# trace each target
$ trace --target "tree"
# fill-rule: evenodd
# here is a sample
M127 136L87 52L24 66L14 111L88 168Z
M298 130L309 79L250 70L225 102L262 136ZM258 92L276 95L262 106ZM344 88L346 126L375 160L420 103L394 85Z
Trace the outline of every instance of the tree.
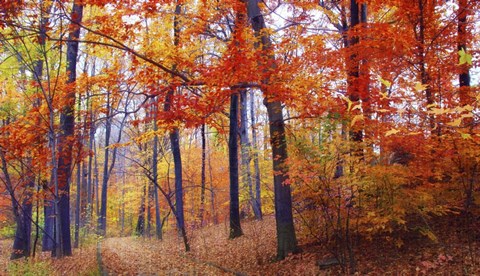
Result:
M264 103L267 109L269 122L270 138L270 143L272 147L272 155L274 175L275 211L277 238L277 259L283 259L290 253L297 251L297 243L294 226L292 207L291 188L288 184L288 169L286 162L288 157L286 139L285 126L282 103L276 98L274 92L269 90L269 82L268 73L275 68L275 59L271 42L268 34L263 16L258 5L258 0L249 0L245 2L247 8L248 16L256 35L260 41L259 46L262 52L267 58L263 58L263 62L259 61L259 73L265 76L262 81L262 85L265 95Z
M74 135L75 121L74 113L76 93L75 88L78 50L79 47L80 29L79 25L82 21L84 4L78 1L74 1L70 17L72 21L70 26L69 39L67 43L67 75L68 73L67 85L70 85L69 90L66 96L66 101L60 116L60 124L61 132L58 143L60 155L58 161L58 176L55 185L55 210L56 218L55 225L56 243L53 252L55 256L59 258L72 255L70 228L70 188L72 160L72 151Z
M230 124L229 133L229 165L230 187L230 220L230 229L229 238L233 239L243 235L240 222L239 203L239 184L238 161L238 101L239 99L237 91L233 91L230 100L230 111L229 120Z

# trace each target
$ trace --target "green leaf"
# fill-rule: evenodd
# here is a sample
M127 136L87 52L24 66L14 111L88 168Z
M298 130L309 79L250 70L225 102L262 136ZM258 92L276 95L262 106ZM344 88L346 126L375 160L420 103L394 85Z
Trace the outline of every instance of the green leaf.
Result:
M469 140L467 139L472 139L471 135L467 133L461 133L461 134L462 139Z
M462 48L458 53L460 57L459 60L459 65L462 65L466 63L470 65L472 65L472 55L466 52L464 48Z

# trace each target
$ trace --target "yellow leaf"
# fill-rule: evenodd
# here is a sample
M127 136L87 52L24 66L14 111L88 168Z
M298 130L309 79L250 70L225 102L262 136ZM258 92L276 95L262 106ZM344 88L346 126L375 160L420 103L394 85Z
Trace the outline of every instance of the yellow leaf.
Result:
M428 112L428 113L438 115L447 114L445 113L450 113L451 111L451 110L447 108L448 109L440 108L431 108Z
M363 115L355 115L352 120L351 122L351 126L353 126L357 121L361 121L365 119L364 118Z
M414 89L419 92L422 91L426 90L428 87L428 85L427 84L423 84L419 82L416 82L415 85Z
M396 129L392 129L388 131L385 133L385 135L386 137L392 135L396 134L396 133L400 132L400 131Z
M345 95L341 95L341 98L345 100L346 101L348 106L347 107L347 111L350 111L353 103L349 98L344 96Z
M361 104L359 104L355 105L352 109L352 111L356 109L361 110Z
M391 86L391 82L387 80L382 79L384 78L379 77L379 81L387 88L390 88Z
M381 96L381 99L387 99L388 98L388 94L386 91L385 93L379 92Z
M459 127L461 125L462 119L463 118L458 118L452 122L447 123L447 125L454 127Z

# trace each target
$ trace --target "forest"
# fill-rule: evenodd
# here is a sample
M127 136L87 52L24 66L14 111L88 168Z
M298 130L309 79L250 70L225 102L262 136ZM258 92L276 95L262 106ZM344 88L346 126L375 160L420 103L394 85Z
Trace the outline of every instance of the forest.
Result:
M432 275L480 275L480 0L261 0L0 0L0 275Z

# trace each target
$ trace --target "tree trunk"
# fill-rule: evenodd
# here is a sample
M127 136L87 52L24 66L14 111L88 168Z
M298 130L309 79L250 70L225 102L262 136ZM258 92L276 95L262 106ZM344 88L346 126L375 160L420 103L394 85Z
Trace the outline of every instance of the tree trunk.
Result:
M81 198L81 184L80 186L81 178L81 170L80 165L81 164L77 163L77 167L76 188L76 192L75 213L75 217L74 238L74 248L78 248L79 246L79 236L80 220L80 216L81 202L80 204Z
M143 190L143 192L140 205L138 218L136 228L136 234L139 236L144 236L145 230L145 203L146 189L146 185L148 184L145 184Z
M59 258L64 256L68 256L72 255L70 230L70 188L72 157L72 151L75 121L74 120L75 93L74 84L76 80L76 71L78 51L80 31L78 24L81 23L83 14L83 4L74 0L71 16L72 21L71 28L69 35L69 42L67 42L67 69L68 77L67 84L72 84L72 89L66 94L67 104L63 108L60 117L60 126L61 132L58 143L59 148L58 171L58 192L56 195L58 199L58 207L56 215L60 225L57 229L56 234L60 236L61 243L56 245L55 252L55 256Z
M467 26L468 4L468 0L459 0L458 17L458 27L457 25L458 38L457 47L458 51L464 50L463 51L467 52L467 47L468 35ZM460 66L459 82L460 84L460 97L461 105L463 106L471 104L471 98L469 94L470 86L470 74L469 70L470 66L469 64L465 64ZM468 119L467 121L473 121Z
M14 238L13 249L10 258L12 260L30 256L30 249L31 223L32 203L30 202L31 198L31 192L27 192L25 197L21 205L16 198L14 188L12 184L6 161L5 156L3 152L1 152L1 167L3 174L4 183L11 198L12 209L15 219L16 225L15 240ZM29 189L28 184L26 189Z
M203 123L201 127L201 150L202 148L201 157L201 189L200 204L200 208L199 215L200 225L203 226L204 220L205 202L206 180L206 144L205 123Z
M93 151L95 135L95 124L93 118L93 111L91 105L91 101L89 100L87 101L88 115L88 121L89 133L88 148L89 156L88 154L87 181L87 189L86 187L87 193L86 214L85 223L89 226L92 217L93 209L93 188L94 190L93 181ZM88 91L87 93L87 99L89 99Z
M153 129L155 133L153 141L152 167L153 187L154 200L155 208L155 231L157 239L162 240L162 223L160 214L160 210L158 192L158 152L158 134L156 133L158 129L157 122L157 114L158 104L155 100L153 110L154 114L153 115L154 120L153 121Z
M255 177L255 204L259 212L259 216L257 219L261 220L263 216L262 212L261 195L261 179L259 161L258 151L257 144L257 138L256 127L255 112L254 95L253 91L251 92L250 103L251 109L250 109L252 129L252 137L253 157Z
M256 219L258 220L261 219L261 212L258 207L253 188L252 178L250 166L251 158L251 145L249 140L248 131L247 101L247 91L243 89L240 93L240 101L241 105L240 112L240 130L241 152L243 182L247 185L244 185L247 187L250 199L250 204Z
M100 212L98 218L98 227L97 231L99 235L104 236L106 235L106 226L107 204L108 189L109 171L109 151L111 131L111 123L112 119L110 115L111 107L110 96L110 92L107 92L107 111L105 125L105 141L103 175L102 184L101 199L100 203L101 207L100 208Z
M174 163L175 185L175 210L177 225L180 235L182 235L185 243L185 247L186 251L190 250L186 234L184 219L183 190L182 169L179 130L176 126L170 132L169 136L170 140ZM181 4L177 4L175 9L174 26L174 45L176 48L179 44L179 33L180 29L178 16L180 15L181 11ZM164 107L164 111L169 112L171 109L172 102L174 94L174 89L170 89L166 95ZM174 71L176 66L174 64Z
M238 92L234 91L231 96L230 111L229 120L230 118L229 141L229 165L230 187L230 229L229 238L233 239L242 235L242 231L240 222L239 205L239 186L238 163L238 96Z
M283 116L283 107L280 101L273 98L273 91L268 90L269 81L268 76L265 76L262 82L264 89L265 96L264 103L267 109L269 121L270 141L272 149L272 156L274 176L275 211L277 238L277 259L283 259L290 253L298 251L293 219L291 189L287 183L288 177L288 168L286 161L288 157L287 150L285 128L285 124ZM260 40L261 51L265 51L268 56L264 63L259 61L261 69L266 71L275 69L275 58L273 54L273 48L268 34L263 16L258 5L258 0L246 0L248 15L256 35Z
M426 26L425 17L425 0L418 0L419 15L418 30L418 50L417 55L418 61L418 65L420 69L420 76L421 84L425 86L425 92L427 112L433 107L434 101L434 97L430 83L430 75L428 74L426 61L425 38L425 30ZM427 121L432 133L435 129L435 118L433 114L427 114ZM437 128L437 133L439 134L440 128Z
M346 64L348 77L347 82L347 95L353 106L355 106L359 103L361 91L360 90L360 64L357 52L358 51L357 46L359 39L357 35L350 34L347 47L351 50ZM359 25L360 21L360 12L359 5L356 0L350 0L350 33L351 33L353 29ZM363 142L363 129L360 122L359 122L352 126L349 135L352 142ZM348 110L351 114L352 118L360 114L359 110ZM359 155L363 155L363 151L360 149L355 149L355 152Z

